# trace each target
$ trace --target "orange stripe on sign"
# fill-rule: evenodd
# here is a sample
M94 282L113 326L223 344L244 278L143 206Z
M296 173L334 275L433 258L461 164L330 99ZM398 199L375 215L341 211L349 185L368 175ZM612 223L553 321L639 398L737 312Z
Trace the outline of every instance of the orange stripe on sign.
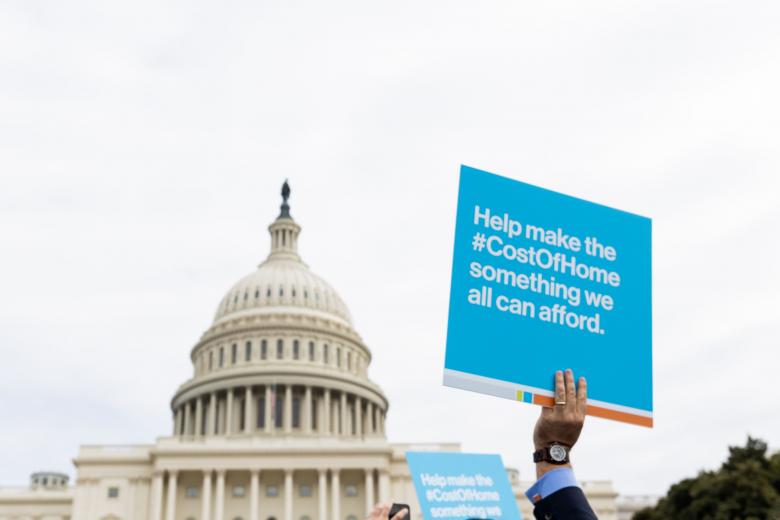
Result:
M648 427L653 427L653 417L646 417L596 406L589 405L587 409L587 414L594 416L618 421ZM554 398L550 396L542 396L534 393L534 404L550 407L554 406Z

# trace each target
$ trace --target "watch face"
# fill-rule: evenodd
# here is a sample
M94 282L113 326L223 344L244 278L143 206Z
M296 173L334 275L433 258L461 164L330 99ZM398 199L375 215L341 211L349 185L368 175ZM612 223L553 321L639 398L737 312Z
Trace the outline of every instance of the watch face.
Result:
M567 455L566 451L564 447L559 445L553 445L549 450L550 455L553 460L557 462L561 462L565 460Z

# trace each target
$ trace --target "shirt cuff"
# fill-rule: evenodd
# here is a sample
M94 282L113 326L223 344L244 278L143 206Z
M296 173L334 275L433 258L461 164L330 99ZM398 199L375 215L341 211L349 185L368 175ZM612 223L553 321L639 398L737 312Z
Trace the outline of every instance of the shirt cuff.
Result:
M566 487L578 487L572 468L558 468L550 471L546 473L530 488L525 493L528 499L534 504L539 502L548 496Z

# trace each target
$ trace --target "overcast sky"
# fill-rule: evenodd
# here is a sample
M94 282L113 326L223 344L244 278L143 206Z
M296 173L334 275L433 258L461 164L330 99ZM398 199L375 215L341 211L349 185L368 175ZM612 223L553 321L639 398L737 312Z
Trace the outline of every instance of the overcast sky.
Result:
M780 107L780 2L637 1L403 0L394 2L273 0L263 2L4 2L0 10L0 471L0 484L25 484L32 470L50 469L70 472L80 443L150 443L171 430L169 399L192 372L188 355L229 287L263 260L270 246L266 227L278 212L280 183L290 178L292 214L302 226L301 251L305 261L337 289L351 309L357 329L375 355L370 374L392 401L388 425L390 441L459 441L467 451L497 452L531 479L530 434L539 408L441 387L458 169L462 163L654 218L654 323L656 427L652 430L591 418L576 450L575 469L581 479L610 479L621 493L663 493L672 482L721 463L730 444L743 443L749 433L780 449L779 341Z

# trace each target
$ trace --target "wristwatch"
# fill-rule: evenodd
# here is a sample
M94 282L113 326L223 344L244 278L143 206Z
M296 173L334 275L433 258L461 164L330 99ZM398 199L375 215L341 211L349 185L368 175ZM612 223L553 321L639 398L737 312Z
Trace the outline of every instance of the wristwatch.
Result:
M534 463L538 463L544 461L554 465L562 465L569 462L569 447L566 446L557 442L553 442L550 446L538 450L533 453L533 457Z

